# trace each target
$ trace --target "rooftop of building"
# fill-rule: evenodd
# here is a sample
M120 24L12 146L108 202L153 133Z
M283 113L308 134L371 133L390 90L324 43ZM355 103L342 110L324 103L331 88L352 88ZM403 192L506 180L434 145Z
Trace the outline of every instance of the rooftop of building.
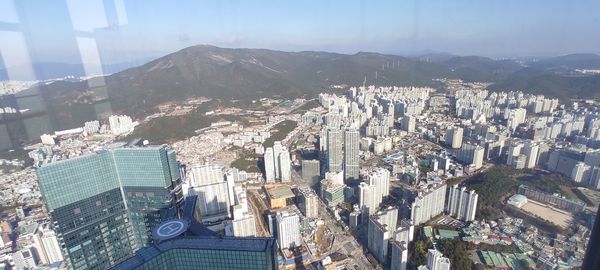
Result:
M115 151L134 150L132 149L139 150L157 150L168 146L166 145L141 145L116 143L101 148L90 153L84 153L80 155L67 158L61 159L42 164L40 168L51 166L76 160L86 158L111 151Z
M265 189L271 199L294 198L295 196L291 189L288 185L265 185Z
M438 235L440 239L458 239L459 237L459 232L457 231L441 229L438 229Z
M270 247L275 245L275 238L246 238L224 237L187 236L166 241L141 249L132 257L113 267L112 270L124 270L135 269L157 257L161 254L170 250L179 249L215 250L226 251L264 252Z

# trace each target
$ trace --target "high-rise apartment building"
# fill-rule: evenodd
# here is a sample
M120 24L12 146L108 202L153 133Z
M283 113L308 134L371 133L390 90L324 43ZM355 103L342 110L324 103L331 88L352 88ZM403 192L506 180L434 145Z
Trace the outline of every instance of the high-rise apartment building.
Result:
M454 149L458 149L462 146L463 134L463 128L457 127L447 128L445 135L445 143L447 147Z
M280 249L291 248L301 245L300 226L300 218L295 212L282 211L277 213L276 217L277 229L277 238L279 245Z
M320 167L319 160L302 160L302 175L303 181L304 181L308 183L312 186L319 182L320 174Z
M390 171L384 168L377 167L370 171L366 177L366 182L373 185L376 187L376 191L381 197L385 197L389 195L390 191Z
M507 121L507 125L508 129L512 132L514 132L519 125L525 123L526 117L526 109L522 108L518 108L516 109L507 109L506 117Z
M344 159L343 150L343 133L338 129L329 129L327 133L327 172L339 172L343 170L343 157Z
M506 164L509 165L514 166L516 162L517 157L521 155L521 152L524 146L525 145L521 142L519 141L515 141L510 144L510 145L507 152L507 160Z
M40 226L33 236L34 243L39 259L42 264L51 264L57 262L63 261L63 257L60 248L59 242L55 232L50 229L48 225Z
M469 143L463 143L463 144L459 151L457 156L458 160L464 163L471 165L476 169L480 169L483 165L484 153L484 148L478 145L473 144Z
M263 156L265 173L265 183L273 183L277 180L280 180L282 182L289 182L291 179L291 165L290 154L286 147L282 145L280 141L275 141L273 147L268 147L265 151Z
M382 263L384 263L388 254L389 240L395 235L393 235L396 228L398 216L398 209L390 207L373 215L369 218L368 231L368 249L374 256L378 260Z
M538 144L537 144L532 141L527 141L522 149L522 153L526 158L525 164L525 168L533 168L537 165L537 161L539 149L540 148Z
M315 192L308 188L300 188L299 200L299 207L302 212L306 218L317 218L318 216L319 203L319 199Z
M344 133L344 172L345 176L344 178L346 181L351 180L358 180L359 176L359 160L360 134L357 129L347 129Z
M137 250L150 243L150 233L152 228L172 213L173 207L182 200L180 185L181 181L179 168L174 152L164 145L156 146L113 148L74 158L50 163L41 166L37 171L38 182L52 221L52 227L56 233L68 266L73 269L106 269L129 257Z
M370 214L375 212L381 203L382 199L381 193L377 193L374 185L363 182L358 186L359 200L358 206L361 211L363 216L363 220L366 220Z
M416 119L414 116L410 115L407 115L402 118L401 126L402 130L403 130L410 133L415 132L416 124Z
M448 203L446 208L446 212L450 215L455 217L460 220L467 221L473 221L475 218L478 200L478 194L472 189L469 193L466 189L466 187L459 188L458 185L454 185L449 191L448 198Z
M252 237L257 235L256 224L254 215L250 214L247 214L241 217L237 217L230 221L231 230L232 234L231 236L238 237Z
M231 205L230 195L233 193L233 183L226 181L224 167L219 165L202 165L191 168L191 177L190 188L188 192L189 195L196 195L198 201L197 206L200 212L202 222L209 221L222 220L231 217L230 209Z
M432 218L442 213L444 209L444 205L446 193L446 183L440 183L442 184L435 183L437 184L432 184L426 187L422 187L418 192L417 196L412 204L411 211L411 218L415 226L426 222Z
M291 165L290 154L286 147L283 147L278 157L279 161L280 177L281 182L286 183L290 182L291 180Z
M265 176L265 182L268 183L274 183L276 177L275 173L276 169L275 162L275 158L274 151L272 147L268 147L265 151L263 158L264 162Z
M393 270L405 270L407 269L408 257L408 251L407 242L402 241L398 241L392 240L391 242L392 252L390 269Z
M281 141L275 141L273 144L273 153L275 172L275 178L277 179L281 179L281 165L279 157L282 152L284 149L283 144L282 146Z

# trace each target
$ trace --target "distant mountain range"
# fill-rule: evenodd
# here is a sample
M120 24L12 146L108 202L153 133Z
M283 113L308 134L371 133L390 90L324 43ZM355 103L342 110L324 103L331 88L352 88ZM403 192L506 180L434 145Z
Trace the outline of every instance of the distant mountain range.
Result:
M43 62L36 62L29 65L12 66L7 68L0 62L0 80L34 80L32 79L41 80L49 80L63 78L69 76L78 77L82 77L86 75L83 64ZM128 68L134 67L151 60L150 58L145 60L131 62L108 64L102 66L103 72L106 74L110 74L122 71ZM8 68L13 76L9 76ZM35 78L31 78L28 76L35 76Z
M432 78L456 78L468 81L493 81L492 90L521 90L534 93L542 93L565 100L576 97L600 98L600 75L589 75L575 74L574 68L600 69L600 56L592 54L577 54L531 61L496 60L475 56L456 56L441 54L408 58L399 56L363 52L351 55L322 52L288 52L259 49L232 49L203 45L198 45L181 50L136 67L124 70L104 77L82 82L55 82L30 91L36 94L38 89L51 109L67 118L73 107L93 106L99 102L110 102L112 112L138 116L142 116L154 110L155 106L166 102L183 100L196 96L230 99L251 99L274 96L289 97L312 96L336 84L362 85L365 80L367 84L389 85L441 86ZM20 95L27 95L27 90Z

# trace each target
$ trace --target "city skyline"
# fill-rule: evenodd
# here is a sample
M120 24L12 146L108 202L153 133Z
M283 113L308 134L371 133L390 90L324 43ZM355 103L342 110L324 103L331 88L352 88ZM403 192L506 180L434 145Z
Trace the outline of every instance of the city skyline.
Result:
M594 269L600 238L600 43L599 1L518 0L494 1L371 1L363 0L333 1L51 0L0 0L0 269L222 270L345 269L437 270L472 269Z

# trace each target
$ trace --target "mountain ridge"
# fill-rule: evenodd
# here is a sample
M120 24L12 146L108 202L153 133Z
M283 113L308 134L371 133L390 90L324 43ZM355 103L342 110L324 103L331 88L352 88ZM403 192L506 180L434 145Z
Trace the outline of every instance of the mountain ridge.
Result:
M98 113L100 103L104 104L102 108L113 114L125 114L142 117L155 111L157 105L167 102L180 101L199 96L224 99L255 99L265 97L313 97L335 84L362 85L365 80L367 84L380 85L428 86L442 87L434 78L453 78L468 81L489 81L494 83L490 90L519 90L550 94L563 100L571 97L570 92L560 90L562 88L577 92L580 97L599 97L600 84L594 76L576 78L566 77L536 67L526 67L514 60L498 60L477 56L455 56L435 62L426 61L422 59L370 52L347 54L312 51L289 52L265 49L243 48L239 49L223 48L210 45L196 45L179 50L136 67L129 68L113 74L80 82L56 82L23 91L22 95L41 93L48 107L63 119L73 119L73 126L81 125L85 118L74 113L72 107L76 107L86 112L81 114Z

